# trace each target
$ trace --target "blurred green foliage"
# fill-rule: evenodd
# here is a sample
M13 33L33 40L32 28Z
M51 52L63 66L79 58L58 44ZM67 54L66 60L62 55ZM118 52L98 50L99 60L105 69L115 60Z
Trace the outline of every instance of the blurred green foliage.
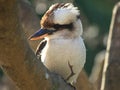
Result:
M110 23L110 21L112 13L113 6L114 6L116 2L112 0L75 0L75 2L80 9L83 9L81 10L85 12L84 13L87 17L89 21L89 22L97 24L100 28L102 30L99 32L103 33L108 32Z

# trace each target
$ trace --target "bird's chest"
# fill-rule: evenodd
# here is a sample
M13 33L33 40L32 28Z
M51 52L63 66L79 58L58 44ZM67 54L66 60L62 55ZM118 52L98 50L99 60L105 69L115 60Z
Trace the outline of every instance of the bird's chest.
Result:
M83 56L81 55L85 53L85 50L84 43L76 40L52 40L54 41L49 41L44 49L43 48L42 55L42 60L45 66L50 70L57 73L61 74L66 77L68 77L64 75L69 75L70 73L70 69L68 63L68 62L72 65L77 69L77 68L81 68L79 67L84 65L80 65L84 63L85 62L81 60L84 60L85 56L84 54ZM82 58L84 59L81 59Z

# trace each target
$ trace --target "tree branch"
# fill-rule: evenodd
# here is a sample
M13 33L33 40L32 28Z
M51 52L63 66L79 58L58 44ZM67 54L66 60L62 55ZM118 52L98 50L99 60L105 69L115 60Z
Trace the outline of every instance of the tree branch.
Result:
M120 78L120 2L116 4L113 10L112 20L111 23L109 35L108 39L107 50L104 64L103 75L102 79L101 90L116 90L120 89L120 80L119 82Z
M48 85L50 85L49 81L46 80L44 76L44 73L43 66L36 58L34 54L27 43L27 41L26 41L20 26L18 16L16 12L18 11L17 5L18 5L16 0L8 1L5 0L3 1L4 0L0 1L0 13L1 11L0 20L0 28L1 26L0 35L0 55L0 63L3 69L7 74L16 84L20 89L25 90L39 90L42 88L44 89L45 87L44 86L46 83L46 88L51 87Z

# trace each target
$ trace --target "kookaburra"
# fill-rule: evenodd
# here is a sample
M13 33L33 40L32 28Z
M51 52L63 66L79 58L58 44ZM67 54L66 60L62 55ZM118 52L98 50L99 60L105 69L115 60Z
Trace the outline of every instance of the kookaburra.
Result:
M59 3L52 5L44 15L41 20L40 25L41 23L41 29L39 30L29 38L32 40L44 39L38 46L36 51L36 55L40 57L43 63L50 71L58 74L62 76L68 83L72 84L77 81L76 80L79 75L79 74L84 66L86 59L86 50L82 37L83 29L78 8L73 6L73 4L69 3Z

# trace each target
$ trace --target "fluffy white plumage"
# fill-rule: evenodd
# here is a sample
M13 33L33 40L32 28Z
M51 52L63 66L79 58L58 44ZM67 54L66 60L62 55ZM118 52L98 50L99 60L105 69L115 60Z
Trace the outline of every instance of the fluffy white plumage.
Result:
M86 55L86 51L83 41L81 37L76 37L78 38L66 39L61 39L63 38L58 39L46 40L48 41L47 44L43 50L41 54L42 56L42 61L47 68L51 71L59 74L65 79L67 79L67 78L71 73L70 66L69 68L68 61L73 67L73 72L76 74L72 76L74 77L71 77L67 82L71 83L76 82L76 80L85 63Z
M79 15L79 11L77 7L75 7L70 3L69 3L65 5L67 6L69 4L69 6L65 8L61 8L63 7L57 9L57 10L54 11L54 23L61 24L70 24L68 23L72 22L76 20L76 16Z
M41 54L43 56L41 57L42 61L47 68L51 71L60 74L64 79L68 79L67 78L71 73L70 66L69 68L68 61L72 67L73 65L73 71L75 74L66 82L72 83L76 82L76 80L80 72L84 66L86 58L86 49L83 41L81 36L83 31L82 24L79 18L78 20L77 17L79 14L79 10L71 4L69 3L70 5L66 8L59 8L53 12L54 14L54 18L53 22L56 24L68 24L72 22L74 26L74 28L73 32L69 32L71 31L65 29L57 32L54 34L50 36L46 37L47 43Z
M66 3L68 4L58 4L52 5L42 18L41 23L42 29L34 35L32 36L32 40L35 40L39 38L44 36L47 43L42 43L42 45L38 47L38 49L37 54L39 50L40 54L41 52L41 59L44 65L51 71L55 73L59 74L69 83L73 84L76 80L80 72L84 66L86 59L86 49L83 40L81 36L83 31L81 20L77 17L80 15L78 8L73 6L71 3ZM43 48L40 47L44 45L46 46ZM41 32L41 36L37 35ZM49 33L50 31L50 35L45 33ZM41 50L42 49L44 50Z

